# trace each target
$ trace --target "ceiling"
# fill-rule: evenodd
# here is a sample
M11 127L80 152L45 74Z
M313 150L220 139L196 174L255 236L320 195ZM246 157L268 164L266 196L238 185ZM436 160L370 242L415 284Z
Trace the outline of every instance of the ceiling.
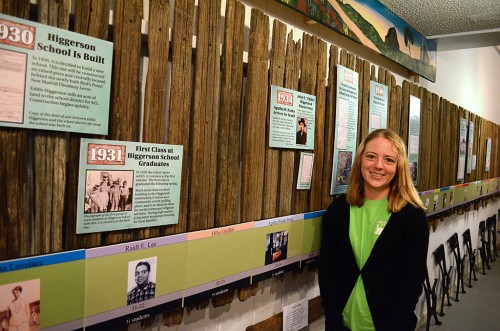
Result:
M428 38L436 40L439 50L453 50L479 47L500 46L500 0L378 0L384 5L422 34Z

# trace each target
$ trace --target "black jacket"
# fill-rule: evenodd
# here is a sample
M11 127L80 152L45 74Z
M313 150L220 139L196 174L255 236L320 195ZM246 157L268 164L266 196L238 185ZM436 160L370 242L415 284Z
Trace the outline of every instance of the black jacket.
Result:
M425 278L429 232L424 211L408 204L400 212L392 214L382 233L376 242L369 257L361 271L358 268L349 238L349 217L350 209L343 194L330 205L323 217L323 223L319 272L319 283L322 301L325 310L326 330L347 330L342 323L342 313L360 273L365 286L366 295L375 327L377 331L414 331L417 319L414 313L415 307L422 290L422 285Z

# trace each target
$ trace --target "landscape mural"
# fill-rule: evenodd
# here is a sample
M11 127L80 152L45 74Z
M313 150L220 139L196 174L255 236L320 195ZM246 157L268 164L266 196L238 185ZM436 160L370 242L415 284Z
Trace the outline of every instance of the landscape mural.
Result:
M426 38L421 34L378 1L372 0L276 0L304 14L315 21L325 25L366 46L407 68L430 81L435 82L436 70L436 43Z

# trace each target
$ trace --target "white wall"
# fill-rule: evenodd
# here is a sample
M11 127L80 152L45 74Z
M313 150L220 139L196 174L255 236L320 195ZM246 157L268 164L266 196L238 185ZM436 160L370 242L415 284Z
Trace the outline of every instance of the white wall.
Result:
M421 78L421 85L433 92L457 105L462 107L488 120L500 125L500 95L499 91L500 81L500 46L490 47L458 50L438 52L437 59L436 84Z

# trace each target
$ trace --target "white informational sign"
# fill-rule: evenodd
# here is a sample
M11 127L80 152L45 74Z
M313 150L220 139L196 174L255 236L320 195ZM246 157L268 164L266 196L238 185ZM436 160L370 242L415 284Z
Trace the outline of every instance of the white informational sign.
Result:
M387 128L388 99L388 87L379 83L370 80L370 90L369 113L369 126L368 131L369 133L377 129L383 129Z
M466 159L467 145L467 122L465 118L460 118L460 122L459 143L459 153L457 173L457 181L463 181L464 177Z
M108 130L113 44L107 41L26 20L0 14L0 105L0 126L98 134L107 134Z
M81 139L78 200L77 233L86 233L174 224L178 222L179 205L181 181L183 146L90 139Z
M283 331L296 331L305 328L308 324L308 299L306 298L301 300L287 306L283 307Z
M334 195L344 193L347 188L348 180L355 154L357 146L358 112L358 83L359 77L358 73L340 65L337 68L337 89L335 135L333 162L333 168L331 182L331 189L330 194Z
M472 169L472 155L474 136L474 122L470 121L469 124L469 132L467 150L467 168L466 170L467 174L470 174Z
M308 94L272 85L271 90L269 143L270 147L313 150L314 146L315 114L316 108L316 97Z
M297 190L305 190L310 189L312 177L313 164L314 160L314 154L310 153L306 153L302 152L300 156L300 160L298 176L297 181Z
M492 142L491 138L487 138L486 141L487 145L486 150L486 158L485 167L485 171L490 171L490 167L491 153Z
M420 99L410 95L409 114L408 151L408 155L410 171L413 183L416 187L417 184L418 172L419 142L420 128Z

